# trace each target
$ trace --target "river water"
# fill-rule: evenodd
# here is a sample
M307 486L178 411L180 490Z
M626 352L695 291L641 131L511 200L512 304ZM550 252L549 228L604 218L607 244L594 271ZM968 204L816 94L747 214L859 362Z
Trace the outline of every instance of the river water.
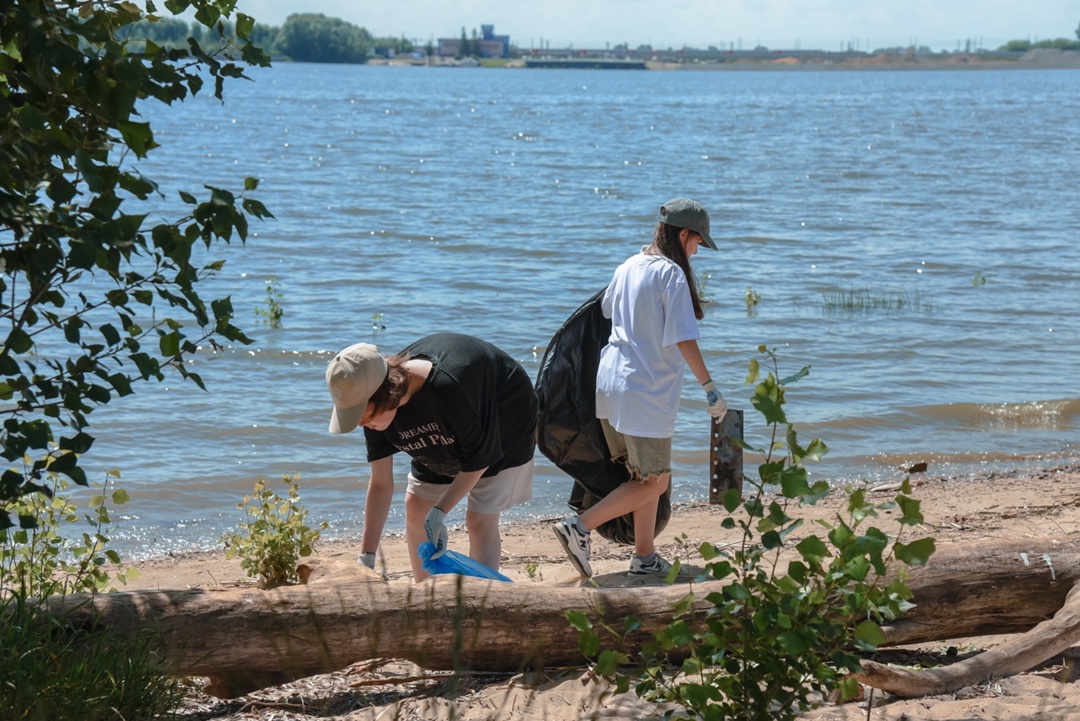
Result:
M95 445L82 461L94 480L115 468L133 500L119 512L113 543L136 558L211 547L242 518L236 505L258 479L299 473L302 501L312 519L331 522L324 538L358 537L366 474L362 435L331 436L323 370L334 351L361 340L394 352L421 335L443 330L475 334L498 344L535 374L550 336L582 301L606 284L615 266L649 240L659 204L671 196L696 196L711 212L719 252L701 251L693 261L710 300L701 343L714 378L733 406L746 409L746 439L760 445L764 429L743 379L759 344L777 349L783 376L809 364L811 373L788 390L788 413L804 442L819 436L831 451L811 472L832 482L898 479L903 466L927 461L931 474L948 475L1055 465L1080 458L1080 243L1080 70L860 72L649 72L369 67L281 64L226 87L226 101L198 97L176 107L146 106L160 146L139 166L166 194L154 212L173 218L185 212L176 190L200 190L202 183L239 190L246 175L260 178L258 194L277 219L255 224L249 242L211 251L227 265L203 290L208 298L229 294L254 344L198 354L193 363L209 391L179 381L145 384L91 416ZM707 414L688 373L674 444L674 500L706 499ZM509 520L563 515L572 481L539 455L533 501L507 514ZM285 312L279 328L264 323L271 277ZM391 532L404 526L400 498L388 520ZM398 460L399 494L406 463Z

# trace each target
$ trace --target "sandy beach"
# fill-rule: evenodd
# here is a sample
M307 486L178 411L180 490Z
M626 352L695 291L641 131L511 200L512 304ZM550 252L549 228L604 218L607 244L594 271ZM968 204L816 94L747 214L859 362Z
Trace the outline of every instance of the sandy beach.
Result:
M204 721L211 719L464 719L661 718L665 709L641 702L632 694L612 697L582 662L581 667L549 669L524 677L505 674L470 674L456 680L457 694L448 694L449 673L426 671L407 662L390 659L364 660L334 673L300 680L225 701L201 693L195 678L184 717ZM970 478L935 477L932 473L911 475L915 496L921 501L925 522L917 534L935 537L938 544L1051 538L1070 543L1080 529L1080 464L1037 471L996 473ZM929 719L947 721L983 719L1080 720L1079 647L1027 673L966 688L952 694L905 700L870 690L862 701L840 706L827 703L802 717L822 721ZM579 585L583 583L567 562L549 527L556 517L534 524L505 526L502 571L519 584ZM244 577L238 562L216 552L176 556L138 564L141 575L124 589L218 588L253 583ZM695 550L700 541L725 542L722 508L703 502L675 506L669 525L657 539L660 553L688 564L702 563ZM595 583L606 587L642 584L625 578L630 549L594 536ZM930 665L969 657L1006 640L1006 635L958 639L906 649ZM389 537L381 544L379 565L389 584L412 584L403 537ZM359 548L353 541L320 544L317 555L320 563L353 563ZM835 518L843 509L844 494L835 490L828 498L793 515L809 520ZM870 491L876 503L894 497L897 488L886 484ZM464 530L451 530L451 549L468 550ZM898 529L885 514L874 524L892 536Z

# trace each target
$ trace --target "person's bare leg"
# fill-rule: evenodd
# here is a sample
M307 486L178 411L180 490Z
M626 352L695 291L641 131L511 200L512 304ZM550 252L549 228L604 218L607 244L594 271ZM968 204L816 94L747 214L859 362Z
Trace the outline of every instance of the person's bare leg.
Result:
M424 525L428 512L435 505L435 501L425 499L415 494L407 493L405 501L406 519L406 537L410 561L415 582L421 582L430 575L422 567L422 563L418 554L419 545L428 539L424 527Z
M499 527L499 514L482 514L469 510L466 514L466 525L468 530L470 547L469 557L495 570L499 570L501 559L501 537Z
M580 520L590 532L607 521L635 511L651 503L653 507L653 525L655 526L656 505L659 497L667 487L667 482L670 478L670 474L654 476L644 481L633 479L623 483L598 502L580 515Z
M655 536L659 499L670 483L671 474L663 474L659 476L652 476L646 479L642 485L649 485L661 490L649 502L633 511L633 515L635 546L635 555L644 558L649 557L655 550Z

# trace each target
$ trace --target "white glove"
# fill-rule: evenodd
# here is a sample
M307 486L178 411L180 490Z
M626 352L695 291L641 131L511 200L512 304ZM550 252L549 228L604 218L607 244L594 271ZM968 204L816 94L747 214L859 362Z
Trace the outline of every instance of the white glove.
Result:
M375 570L376 554L375 552L361 552L357 558L358 562L372 570Z
M448 543L448 532L445 521L446 517L446 513L436 506L429 511L425 520L424 526L428 541L436 547L436 552L430 557L431 561L442 556L447 549Z
M728 406L725 400L718 390L714 382L711 379L702 385L707 397L709 414L718 421L722 420L727 412Z

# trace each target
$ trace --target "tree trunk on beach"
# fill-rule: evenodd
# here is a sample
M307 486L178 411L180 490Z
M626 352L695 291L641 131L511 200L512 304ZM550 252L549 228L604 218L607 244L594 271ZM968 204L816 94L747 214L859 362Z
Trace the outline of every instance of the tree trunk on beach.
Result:
M151 631L160 635L168 672L209 677L213 694L228 698L288 680L336 670L363 659L405 658L427 669L514 671L585 663L565 614L571 609L616 620L632 615L641 620L641 629L628 641L638 644L671 621L671 606L688 592L687 585L616 588L568 587L505 583L459 576L435 576L420 584L387 584L355 563L315 571L303 585L266 591L246 588L139 591L48 599L46 606L52 614L76 625L101 624L119 637ZM1023 671L1060 651L1060 643L1076 644L1080 591L1065 601L1080 579L1080 543L1070 540L951 546L937 550L927 567L913 569L909 583L917 608L885 631L890 645L1034 630L1031 644L1019 637L1008 655L1016 663L971 664L982 655L940 671L909 674L938 689L964 679L963 686L981 679L974 676ZM931 694L906 675L900 682L879 665L866 664L862 681L904 695ZM707 583L695 585L699 608L706 608Z

